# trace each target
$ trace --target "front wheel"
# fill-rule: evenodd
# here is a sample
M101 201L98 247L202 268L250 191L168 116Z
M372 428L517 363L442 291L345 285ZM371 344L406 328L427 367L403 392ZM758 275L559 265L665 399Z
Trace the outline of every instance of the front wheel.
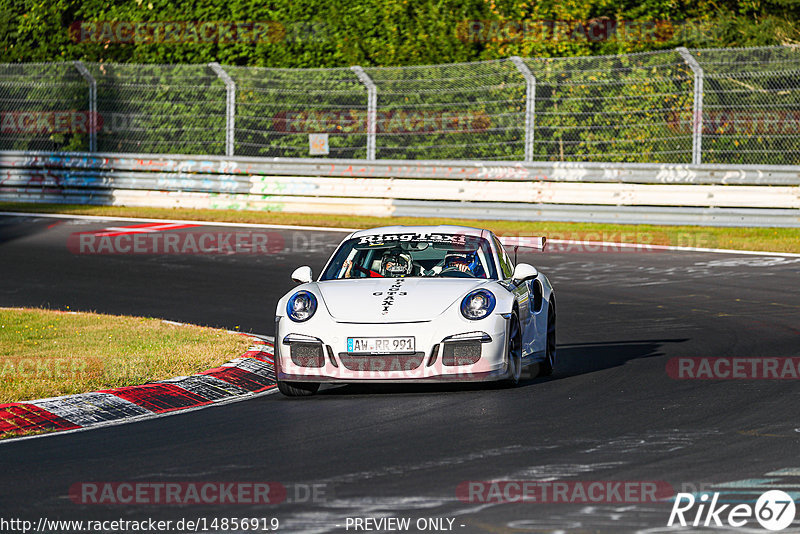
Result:
M548 303L547 329L546 342L546 356L544 361L540 365L540 376L548 376L552 375L556 361L556 312L553 300Z
M278 388L281 393L287 396L293 397L306 396L313 396L318 390L321 384L310 382L286 382L278 380L277 383Z
M519 382L522 370L522 349L520 325L517 313L513 312L510 321L507 343L507 359L508 373L504 383L508 386L516 386Z

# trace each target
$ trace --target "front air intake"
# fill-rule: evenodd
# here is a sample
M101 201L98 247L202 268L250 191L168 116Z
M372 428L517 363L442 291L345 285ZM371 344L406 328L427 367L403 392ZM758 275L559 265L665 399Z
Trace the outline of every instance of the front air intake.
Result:
M475 364L481 357L481 341L452 341L443 343L443 349L442 364L448 366L458 366Z
M318 343L302 343L296 342L291 344L290 352L292 362L296 365L301 367L318 368L323 367L325 362L322 344Z
M422 364L425 354L422 352L415 353L391 354L365 354L339 353L339 359L346 369L353 371L376 372L395 372L410 371L416 369Z

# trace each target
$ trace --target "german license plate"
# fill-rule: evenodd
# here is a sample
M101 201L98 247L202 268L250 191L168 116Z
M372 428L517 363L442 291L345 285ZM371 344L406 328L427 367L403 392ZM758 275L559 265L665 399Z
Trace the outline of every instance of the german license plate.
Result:
M353 353L390 353L415 352L415 337L347 337L347 351Z

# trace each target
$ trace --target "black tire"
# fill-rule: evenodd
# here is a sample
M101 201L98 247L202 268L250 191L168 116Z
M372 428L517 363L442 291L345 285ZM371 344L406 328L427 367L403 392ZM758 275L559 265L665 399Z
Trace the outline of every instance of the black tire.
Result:
M550 300L548 304L547 330L546 345L546 359L539 364L539 372L540 376L548 376L552 375L556 364L556 313L554 301Z
M312 396L317 392L320 386L320 383L306 382L291 382L277 381L277 385L280 392L285 395L291 397Z
M515 386L519 383L522 370L522 349L521 332L517 313L514 311L510 320L509 329L509 333L507 337L507 348L509 371L508 377L504 379L503 383L507 386L511 387Z

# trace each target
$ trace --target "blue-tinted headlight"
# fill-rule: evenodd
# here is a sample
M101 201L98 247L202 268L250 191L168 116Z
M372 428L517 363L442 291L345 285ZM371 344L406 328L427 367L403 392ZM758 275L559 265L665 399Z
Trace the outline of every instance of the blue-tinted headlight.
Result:
M487 317L495 309L496 300L493 294L489 291L485 289L478 289L465 296L461 304L461 312L464 317L471 320L478 320Z
M317 300L313 293L306 291L299 291L290 297L287 303L287 314L292 321L299 322L303 322L311 318L317 310Z

